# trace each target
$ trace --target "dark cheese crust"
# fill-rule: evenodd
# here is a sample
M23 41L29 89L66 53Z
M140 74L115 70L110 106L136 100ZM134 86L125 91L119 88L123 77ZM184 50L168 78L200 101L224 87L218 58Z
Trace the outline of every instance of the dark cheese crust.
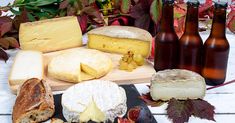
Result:
M21 87L17 96L14 107L13 108L13 113L12 117L13 123L35 123L47 120L49 118L54 114L55 109L54 105L54 101L50 86L45 82L45 81L34 78L27 80Z

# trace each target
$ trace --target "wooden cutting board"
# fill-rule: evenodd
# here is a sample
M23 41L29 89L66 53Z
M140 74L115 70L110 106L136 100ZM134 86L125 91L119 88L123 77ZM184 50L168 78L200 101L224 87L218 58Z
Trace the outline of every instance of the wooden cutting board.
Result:
M105 53L106 54L112 59L113 63L113 68L108 74L101 78L99 79L104 80L108 80L116 82L118 84L128 84L145 83L150 82L150 80L155 71L152 64L147 62L142 66L139 67L131 72L128 72L121 70L118 69L118 63L122 55L117 54ZM86 47L82 47L78 48L75 48L59 51L43 54L44 66L44 80L46 80L50 85L53 91L60 91L64 90L73 85L77 83L71 83L64 81L59 80L51 78L47 76L47 66L51 59L56 56L67 51L83 48L85 48ZM17 86L11 86L11 90L14 92L16 92Z

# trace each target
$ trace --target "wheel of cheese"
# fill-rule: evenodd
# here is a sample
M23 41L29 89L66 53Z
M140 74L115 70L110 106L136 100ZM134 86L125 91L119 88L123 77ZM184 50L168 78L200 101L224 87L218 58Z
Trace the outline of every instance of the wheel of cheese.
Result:
M93 79L95 78L99 78L107 74L112 68L112 62L110 58L108 56L101 52L97 50L89 49L77 49L70 51L59 55L53 58L52 59L48 65L48 76L57 79L69 82L79 82L85 80Z
M165 70L157 72L153 77L151 81L150 91L151 97L155 100L165 100L163 101L169 100L172 98L183 100L190 99L196 99L200 98L202 99L205 95L206 89L206 85L205 81L203 77L197 73L188 70L178 69L167 69L169 70Z
M126 95L125 90L121 87L120 87L115 83L109 81L99 80L91 80L93 81L88 81L80 83L77 84L69 88L63 93L62 98L62 102L61 102L63 109L63 114L67 121L70 122L87 122L90 120L97 122L104 122L110 120L112 123L116 117L121 117L125 114L127 110L126 101Z

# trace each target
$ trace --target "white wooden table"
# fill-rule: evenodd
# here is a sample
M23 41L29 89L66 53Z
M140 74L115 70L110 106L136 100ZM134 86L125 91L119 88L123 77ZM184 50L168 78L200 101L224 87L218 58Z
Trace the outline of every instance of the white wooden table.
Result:
M215 111L216 113L215 118L216 122L221 123L235 123L235 83L233 84L229 84L229 85L207 91L204 99L208 101L210 103L216 107ZM5 63L4 61L0 61L0 123L12 123L11 119L12 109L16 96L11 93L8 84L8 77L9 73L14 57L18 50L8 50L7 52L10 56L9 60ZM230 52L228 66L226 82L235 79L235 35L230 33L226 35L228 40L229 40L230 44ZM165 109L167 105L165 104L159 107L149 107L149 108L154 116L158 122L159 123L167 123L172 122L167 118ZM135 85L140 93L148 93L148 88L146 85L150 84L147 82L143 84L137 84ZM213 123L212 121L204 120L198 118L192 117L191 117L189 121L191 123ZM201 35L204 41L208 37L208 33L206 33Z

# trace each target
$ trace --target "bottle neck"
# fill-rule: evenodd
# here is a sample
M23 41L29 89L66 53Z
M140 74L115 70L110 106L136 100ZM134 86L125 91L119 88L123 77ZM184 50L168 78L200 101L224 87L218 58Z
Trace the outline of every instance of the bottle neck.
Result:
M198 7L192 6L188 6L187 9L186 21L185 26L185 33L188 34L199 34L198 31Z
M160 30L166 32L170 32L174 31L173 20L173 4L163 4L162 13L160 26Z
M222 8L216 8L214 11L214 15L213 20L211 32L210 36L214 37L218 37L223 38L225 37L226 29L226 9Z

